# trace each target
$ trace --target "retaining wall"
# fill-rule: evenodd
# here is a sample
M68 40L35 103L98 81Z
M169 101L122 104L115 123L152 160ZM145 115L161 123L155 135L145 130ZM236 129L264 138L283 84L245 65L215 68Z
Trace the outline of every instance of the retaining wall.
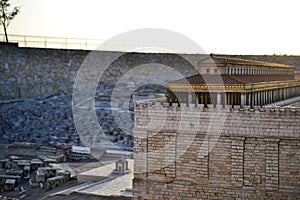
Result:
M76 75L79 68L91 51L79 50L54 49L34 48L23 48L13 45L0 44L0 72L1 76L0 83L0 100L5 100L31 98L40 98L48 96L58 92L66 92L71 93ZM117 58L105 73L105 77L112 78L116 78L120 77L134 66L149 63L161 63L172 67L186 76L193 74L193 68L183 59L187 59L192 65L197 65L198 61L202 60L205 55L187 54L182 54L179 56L175 54L159 53L136 53L110 52L102 52L98 51L99 55L103 56L108 59L113 58ZM296 67L296 71L300 71L300 56L261 55L226 55L226 56L274 62L289 64Z
M256 107L253 111L248 106L241 110L238 106L233 109L227 108L219 108L187 107L182 104L180 108L176 105L170 106L166 103L152 101L148 102L137 103L135 107L134 153L135 165L134 183L133 187L134 199L163 199L167 198L180 199L202 199L223 198L227 199L238 198L252 199L257 198L264 199L268 198L289 199L298 199L300 194L300 108L272 108L260 109Z

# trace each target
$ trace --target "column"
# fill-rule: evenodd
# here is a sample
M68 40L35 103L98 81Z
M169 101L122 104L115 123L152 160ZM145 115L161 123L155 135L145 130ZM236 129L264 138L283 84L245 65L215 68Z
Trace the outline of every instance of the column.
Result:
M189 107L192 102L192 96L191 92L188 92L187 106Z
M259 105L259 95L257 91L256 94L256 105Z
M274 98L273 94L273 90L268 91L270 92L270 103L272 103Z
M199 104L200 102L200 93L197 92L196 95L196 104Z
M248 93L248 105L251 106L252 100L251 101L252 96L251 93Z
M250 106L252 107L254 104L254 96L253 92L251 92L250 97Z
M269 95L268 91L265 91L265 97L264 104L268 104L269 97L267 96Z
M241 103L240 104L242 108L245 104L246 106L246 98L245 93L242 92L241 94L241 98L239 99L241 99Z
M221 95L219 91L217 94L217 105L221 105Z

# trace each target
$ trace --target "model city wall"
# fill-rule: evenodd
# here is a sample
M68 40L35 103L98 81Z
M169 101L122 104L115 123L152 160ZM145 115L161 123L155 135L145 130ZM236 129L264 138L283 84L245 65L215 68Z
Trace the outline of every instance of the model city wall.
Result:
M135 169L133 187L134 199L193 199L298 199L300 195L300 108L281 107L262 109L258 107L251 109L247 105L242 109L238 106L233 109L229 106L225 108L214 108L210 104L206 110L203 105L191 106L172 104L160 101L137 102L135 111L134 148Z

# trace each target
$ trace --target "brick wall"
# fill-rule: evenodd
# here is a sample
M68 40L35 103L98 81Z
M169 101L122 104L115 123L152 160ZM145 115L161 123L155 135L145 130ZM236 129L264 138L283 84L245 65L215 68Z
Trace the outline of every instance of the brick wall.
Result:
M212 108L206 109L202 107L170 106L166 103L151 101L137 103L135 107L135 128L134 132L135 142L135 151L134 155L135 161L134 186L133 185L134 199L184 199L241 198L251 199L256 198L298 199L300 195L300 128L300 108L280 108L261 110L257 108L253 111L246 107L244 110L227 108L221 109ZM217 130L221 130L219 136Z

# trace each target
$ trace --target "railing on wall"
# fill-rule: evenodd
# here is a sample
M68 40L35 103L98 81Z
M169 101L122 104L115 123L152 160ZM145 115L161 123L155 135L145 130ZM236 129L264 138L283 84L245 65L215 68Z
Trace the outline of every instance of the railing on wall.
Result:
M109 44L103 43L107 40L103 39L97 39L75 38L52 37L44 36L33 36L23 35L9 34L8 37L9 42L14 43L18 43L18 47L26 47L45 48L68 49L92 50L98 48L101 44L101 50L108 51L128 51L128 49L134 49L138 46L142 47L147 46L147 42L143 41L137 41L117 40L109 41ZM5 42L5 35L0 33L0 41ZM138 50L133 50L140 52L139 48Z
M144 41L120 39L109 40L109 42L105 43L106 39L98 39L76 38L50 37L46 36L33 36L25 35L9 34L8 37L9 42L14 43L18 43L19 48L20 47L48 48L63 49L90 50L94 50L96 49L100 50L107 51L137 52L160 53L171 53L168 49L172 49L172 44L169 44L164 41L162 41L164 48L155 48L151 42ZM5 42L5 35L0 33L0 42ZM202 52L185 52L179 53L200 53Z
M92 50L96 48L102 43L106 40L96 39L74 38L51 37L45 36L39 36L17 35L11 34L9 35L8 36L9 42L16 43L18 43L19 48L20 47L28 47L49 48L54 48L73 49ZM5 36L4 34L0 34L1 41L5 42Z

